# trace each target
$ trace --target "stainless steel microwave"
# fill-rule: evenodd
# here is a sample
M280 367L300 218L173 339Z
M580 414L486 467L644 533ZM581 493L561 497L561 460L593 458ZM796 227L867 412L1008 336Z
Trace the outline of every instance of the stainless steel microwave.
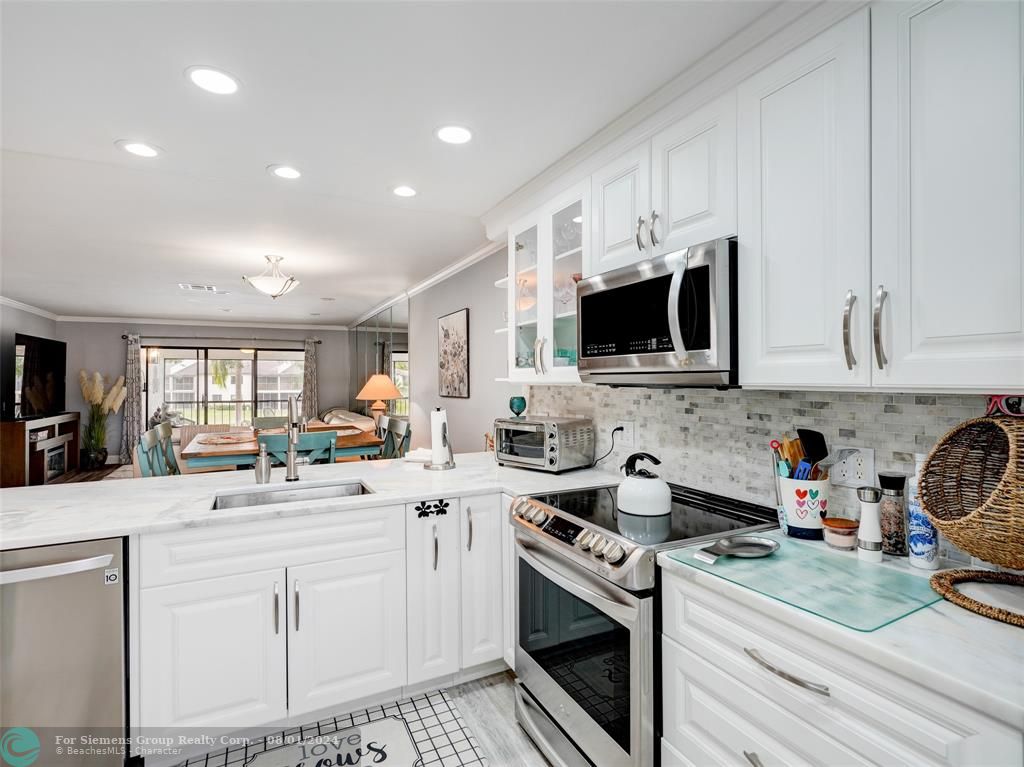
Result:
M699 386L731 387L738 385L736 330L736 240L731 238L704 243L582 280L577 285L578 372L582 381L617 386L676 387Z

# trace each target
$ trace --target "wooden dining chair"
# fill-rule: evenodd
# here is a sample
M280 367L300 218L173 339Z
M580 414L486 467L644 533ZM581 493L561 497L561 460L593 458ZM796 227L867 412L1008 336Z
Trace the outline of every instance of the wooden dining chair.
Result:
M182 473L177 461L172 444L173 428L169 422L161 422L153 429L156 431L161 451L163 453L167 471L166 473L172 475L177 475Z
M385 459L397 459L405 457L411 437L410 422L390 417L384 437L385 442L381 449L380 458Z
M288 425L287 420L287 416L262 416L253 418L254 428L258 430L285 427Z
M296 453L307 460L310 464L320 462L335 463L337 432L305 432L300 434ZM287 463L288 441L288 435L282 434L259 434L258 439L259 443L266 445L268 453L275 462L282 464Z
M378 417L375 430L377 438L385 439L386 437L390 421L390 416L382 415Z
M163 451L158 431L155 427L143 433L136 448L136 458L142 477L167 476L168 472L167 463Z

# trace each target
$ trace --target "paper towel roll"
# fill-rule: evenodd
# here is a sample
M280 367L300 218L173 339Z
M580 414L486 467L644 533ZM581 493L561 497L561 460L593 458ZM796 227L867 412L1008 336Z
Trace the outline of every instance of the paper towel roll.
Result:
M431 464L439 466L448 462L448 449L444 443L444 434L447 429L447 417L446 410L438 408L431 412Z

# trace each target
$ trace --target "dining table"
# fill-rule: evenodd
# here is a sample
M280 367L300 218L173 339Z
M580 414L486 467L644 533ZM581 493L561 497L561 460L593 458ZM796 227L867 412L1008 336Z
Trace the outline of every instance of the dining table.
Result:
M180 452L190 469L199 469L230 466L238 467L252 467L259 452L257 433L270 434L287 433L285 428L271 428L257 431L215 432L198 434ZM337 431L336 446L336 457L372 457L380 454L384 441L373 432L366 432L350 427L338 426L332 427L326 424L311 424L306 428L310 431Z

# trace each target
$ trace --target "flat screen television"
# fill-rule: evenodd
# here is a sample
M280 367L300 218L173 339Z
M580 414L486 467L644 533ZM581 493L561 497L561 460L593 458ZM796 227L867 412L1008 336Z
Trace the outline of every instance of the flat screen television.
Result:
M14 382L13 401L15 418L43 417L64 412L66 405L66 343L22 334L15 334Z

